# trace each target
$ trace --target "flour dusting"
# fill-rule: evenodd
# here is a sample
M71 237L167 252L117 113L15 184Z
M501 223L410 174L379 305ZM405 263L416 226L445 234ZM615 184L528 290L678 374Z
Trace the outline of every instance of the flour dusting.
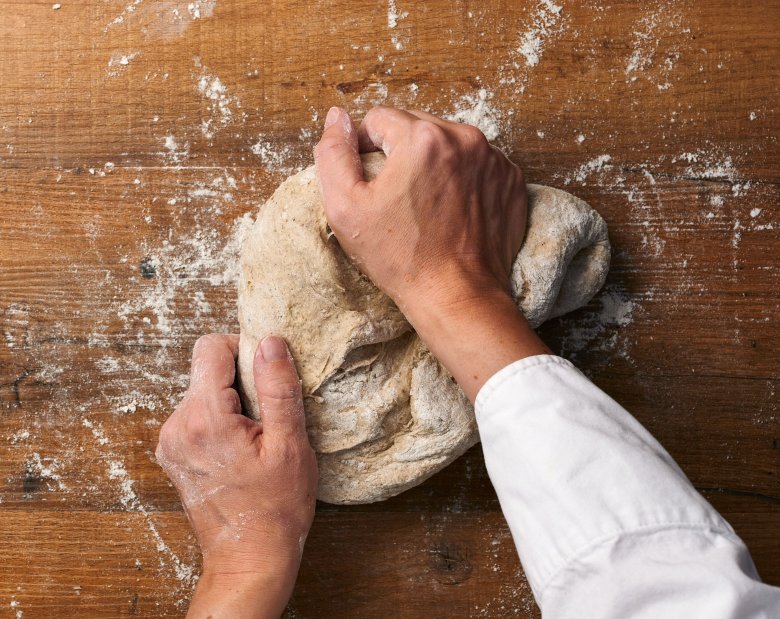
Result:
M471 125L480 129L488 140L493 141L501 134L500 121L500 112L489 103L494 95L482 87L475 95L467 94L462 96L460 100L456 102L454 111L443 116L447 120Z
M543 52L545 43L549 37L560 29L561 14L563 7L556 4L551 0L541 0L537 5L537 9L533 16L533 27L522 35L521 44L518 50L525 59L527 66L532 67L538 65Z
M206 100L210 117L207 126L209 130L204 132L213 134L218 128L228 126L234 119L234 115L241 107L240 99L228 93L228 88L218 76L211 73L200 64L200 59L196 57L195 62L196 67L202 69L197 81L197 90Z
M631 363L631 358L629 349L630 341L624 330L630 326L639 307L629 294L622 290L608 286L597 299L599 307L587 310L585 316L575 321L562 319L566 329L561 344L561 355L575 360L578 355L586 351L616 352L620 356Z

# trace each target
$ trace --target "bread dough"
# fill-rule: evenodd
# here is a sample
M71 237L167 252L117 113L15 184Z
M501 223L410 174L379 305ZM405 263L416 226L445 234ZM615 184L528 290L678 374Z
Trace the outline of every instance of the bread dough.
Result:
M258 417L252 369L253 354L260 339L270 333L286 338L301 378L309 437L318 457L320 477L318 498L329 503L354 504L383 500L416 485L446 466L479 440L473 409L447 371L435 360L391 300L358 271L344 255L325 221L314 165L286 180L262 208L243 245L238 304L240 326L239 383L245 406ZM519 306L533 327L585 304L602 286L609 268L610 250L605 221L584 202L564 191L529 184L529 218L525 241L513 267L512 285ZM367 180L373 178L383 166L384 156L376 153L362 156Z

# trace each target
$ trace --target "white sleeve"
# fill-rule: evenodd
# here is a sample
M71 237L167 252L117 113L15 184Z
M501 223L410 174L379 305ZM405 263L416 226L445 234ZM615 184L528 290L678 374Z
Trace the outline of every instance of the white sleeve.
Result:
M513 536L529 583L546 619L574 618L729 618L780 617L780 589L761 583L746 547L722 516L699 494L662 446L624 409L594 385L570 363L560 357L547 355L525 358L502 369L483 386L476 399L476 413L487 468Z

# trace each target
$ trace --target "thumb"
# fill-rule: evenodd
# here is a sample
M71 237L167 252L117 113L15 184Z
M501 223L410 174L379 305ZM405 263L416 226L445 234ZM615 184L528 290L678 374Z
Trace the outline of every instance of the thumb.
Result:
M268 436L273 440L280 438L284 440L308 440L306 432L300 382L291 356L284 340L276 336L267 336L260 343L255 354L254 363L254 378L264 436Z
M346 209L356 189L365 184L359 152L357 132L353 123L347 112L337 107L332 107L327 114L324 131L320 141L315 149L315 159L317 166L317 172L324 203L326 216L329 220L340 211Z

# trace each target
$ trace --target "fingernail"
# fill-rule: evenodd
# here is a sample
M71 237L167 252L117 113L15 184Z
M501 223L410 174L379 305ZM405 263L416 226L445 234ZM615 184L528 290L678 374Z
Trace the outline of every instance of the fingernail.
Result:
M262 356L265 361L270 362L288 359L288 350L285 342L282 338L275 336L267 336L261 341L260 346Z
M340 115L340 109L334 106L330 108L327 114L325 121L325 129L329 128L332 125L337 121Z

